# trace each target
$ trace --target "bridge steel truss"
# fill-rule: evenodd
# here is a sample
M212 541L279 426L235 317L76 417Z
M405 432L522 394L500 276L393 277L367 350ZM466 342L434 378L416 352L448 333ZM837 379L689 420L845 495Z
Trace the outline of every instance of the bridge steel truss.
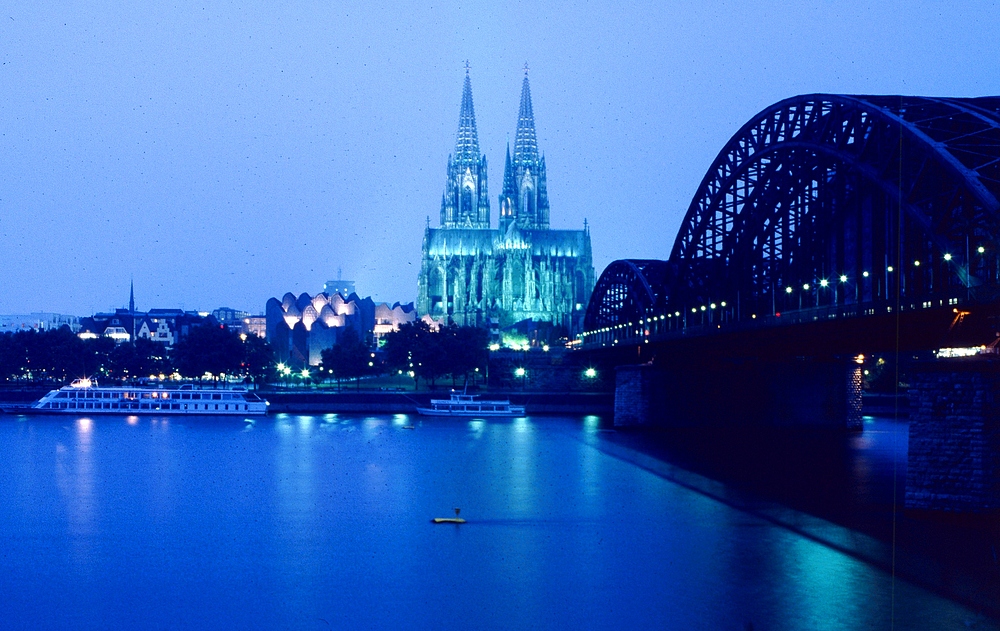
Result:
M826 95L818 94L790 98L767 108L744 125L718 154L688 208L668 261L615 261L605 270L594 289L585 320L584 345L607 345L697 327L713 329L727 323L755 324L872 315L995 300L1000 291L1000 97L962 98Z

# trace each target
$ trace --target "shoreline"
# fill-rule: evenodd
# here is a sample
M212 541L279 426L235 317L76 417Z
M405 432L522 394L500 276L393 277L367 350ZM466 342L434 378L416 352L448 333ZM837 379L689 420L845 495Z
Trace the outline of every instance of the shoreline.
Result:
M403 391L380 390L336 391L312 390L265 390L255 391L270 402L269 414L292 413L312 414L321 413L378 413L399 414L416 413L416 406L428 406L431 398L446 398L450 390ZM525 406L527 415L557 414L562 415L594 415L610 417L614 414L614 392L540 392L499 390L475 392L483 398L509 399L512 404ZM908 398L905 393L899 395L866 393L863 399L862 415L889 415L905 419L909 414ZM23 413L26 408L53 388L25 386L20 388L0 388L0 414L6 412Z

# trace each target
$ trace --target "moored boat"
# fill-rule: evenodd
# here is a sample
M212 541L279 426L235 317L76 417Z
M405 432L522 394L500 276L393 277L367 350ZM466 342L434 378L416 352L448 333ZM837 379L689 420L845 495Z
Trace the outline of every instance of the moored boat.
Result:
M452 392L449 399L431 399L429 407L418 406L416 409L419 414L430 416L482 417L495 416L524 416L525 407L511 404L509 400L480 400L477 395Z
M147 387L120 386L116 387L99 387L97 382L89 379L80 379L67 386L49 392L30 407L31 411L42 413L197 415L266 415L268 402L244 387L207 389L196 388L192 385Z

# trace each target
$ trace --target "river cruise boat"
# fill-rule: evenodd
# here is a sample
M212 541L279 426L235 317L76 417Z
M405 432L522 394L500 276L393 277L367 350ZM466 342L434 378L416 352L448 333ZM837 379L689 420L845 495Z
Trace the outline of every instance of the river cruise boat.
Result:
M507 400L479 400L477 395L452 392L449 399L432 399L429 407L417 407L417 412L422 415L433 416L474 417L509 416L523 416L525 412L525 407L513 405Z
M67 386L49 392L31 406L31 411L45 413L102 414L211 415L266 415L268 402L243 387L204 389L188 384L176 386L140 387L100 387L94 380L80 379Z

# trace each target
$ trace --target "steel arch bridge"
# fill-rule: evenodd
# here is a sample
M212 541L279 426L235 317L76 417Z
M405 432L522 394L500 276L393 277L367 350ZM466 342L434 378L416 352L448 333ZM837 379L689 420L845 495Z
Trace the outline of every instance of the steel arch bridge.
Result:
M957 310L960 305L994 303L1000 294L1000 97L946 98L812 94L790 98L768 107L745 124L718 154L694 195L667 261L619 260L608 266L595 287L585 317L583 341L590 348L672 336L714 332L722 328L755 327L936 309Z

